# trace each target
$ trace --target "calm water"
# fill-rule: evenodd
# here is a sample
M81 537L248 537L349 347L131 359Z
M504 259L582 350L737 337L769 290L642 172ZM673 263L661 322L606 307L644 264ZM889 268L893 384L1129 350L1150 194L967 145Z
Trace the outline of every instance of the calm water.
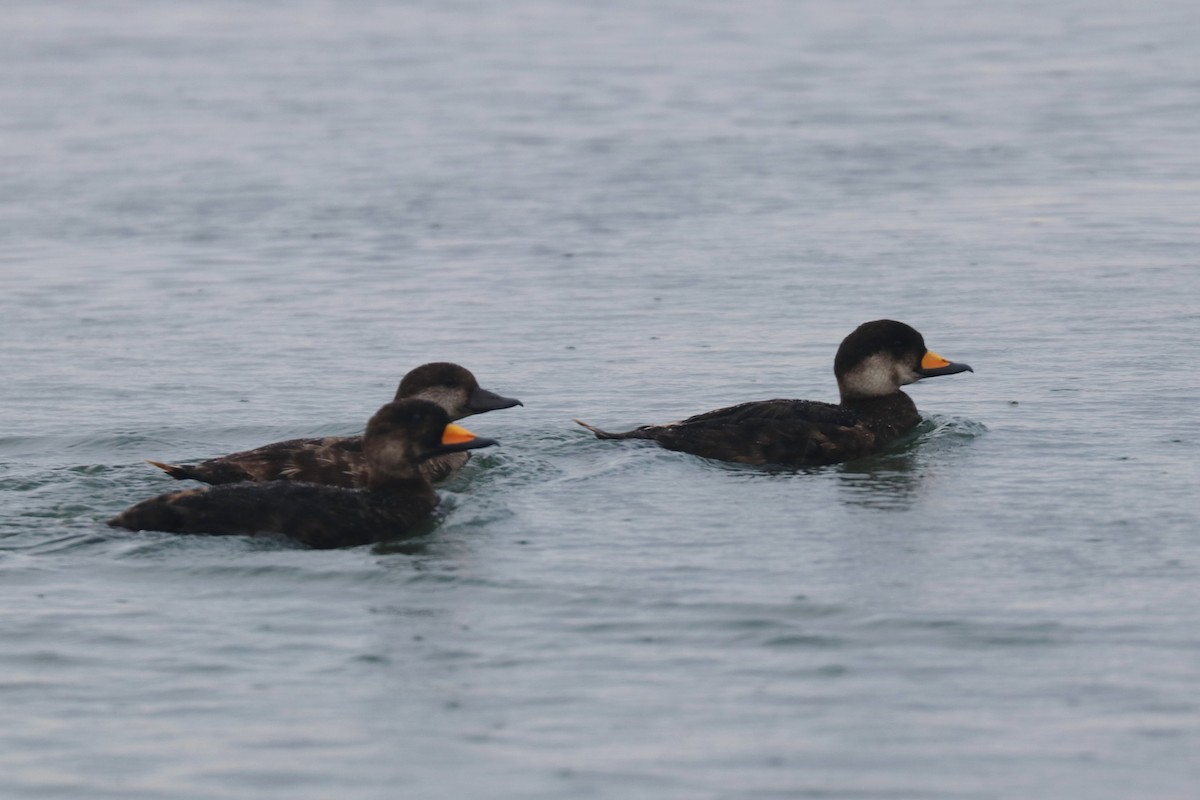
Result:
M1193 2L909 2L405 2L9 2L0 28L0 796L18 798L967 798L1195 798L1200 779L1199 265L1199 5ZM441 524L425 538L389 547L314 553L276 541L113 532L101 521L132 502L177 487L141 459L193 460L290 436L357 432L410 366L453 359L527 407L471 419L473 430L502 440L447 487ZM839 340L861 321L887 316L913 323L936 350L978 370L911 389L927 420L915 442L867 462L799 473L722 465L636 443L598 442L569 422L576 415L607 428L673 419L722 404L776 396L835 399L831 360Z

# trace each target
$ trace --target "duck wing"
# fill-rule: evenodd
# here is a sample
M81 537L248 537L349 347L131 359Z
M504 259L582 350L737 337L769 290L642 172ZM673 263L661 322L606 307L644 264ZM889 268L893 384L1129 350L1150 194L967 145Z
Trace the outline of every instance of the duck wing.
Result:
M352 488L365 465L362 453L362 436L330 437L288 440L207 460L197 464L171 465L153 461L149 462L179 480L190 479L212 484L282 480L301 481Z
M173 465L155 461L147 461L180 481L189 479L215 485L249 481L259 483L277 480L299 481L346 488L366 486L366 464L362 449L362 436L288 440L207 460L197 464ZM469 459L469 453L452 453L428 459L420 465L422 473L429 482L439 482L447 479Z

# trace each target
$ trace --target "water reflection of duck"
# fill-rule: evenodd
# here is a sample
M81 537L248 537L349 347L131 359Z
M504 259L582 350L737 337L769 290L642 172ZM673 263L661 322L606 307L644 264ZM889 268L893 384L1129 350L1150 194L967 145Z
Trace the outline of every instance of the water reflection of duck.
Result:
M353 489L293 481L245 482L182 491L161 495L133 506L110 520L109 525L131 529L226 535L282 534L317 549L367 544L407 534L438 505L438 496L420 470L420 463L431 458L496 444L494 440L478 437L462 427L450 423L448 414L438 405L421 399L388 403L372 417L361 442L366 475L365 489Z
M927 477L926 470L922 467L912 442L908 441L904 446L877 457L863 459L842 465L838 470L836 483L841 499L849 505L885 510L896 510L909 508L918 497Z
M924 378L973 370L966 364L953 363L926 348L922 335L907 324L890 320L879 320L862 324L842 341L835 357L834 370L841 396L840 404L784 399L751 402L703 413L675 423L643 426L623 433L609 433L577 420L601 439L649 439L666 448L730 462L761 465L812 466L846 461L878 452L915 428L921 420L914 403L899 387Z
M251 481L292 480L347 487L362 486L365 480L362 436L330 437L287 440L215 458L193 465L173 465L152 461L148 461L178 480L192 479L211 484L221 484ZM425 364L408 372L399 385L394 400L423 399L440 405L453 421L470 415L522 405L519 400L501 396L480 387L475 377L469 370L452 363L437 362ZM431 481L441 480L466 463L468 453L455 453L424 461L421 469Z

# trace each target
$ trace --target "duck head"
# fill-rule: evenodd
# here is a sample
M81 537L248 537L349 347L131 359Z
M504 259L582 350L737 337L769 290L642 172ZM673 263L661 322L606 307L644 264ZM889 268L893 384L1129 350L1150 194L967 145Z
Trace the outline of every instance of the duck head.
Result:
M843 402L853 398L881 397L898 392L900 387L928 377L953 374L974 370L966 364L951 362L927 348L920 333L907 324L891 320L879 320L862 324L843 340L836 354L834 370Z
M409 479L419 475L418 465L424 460L440 455L485 447L497 444L495 440L479 437L462 427L451 423L448 413L440 406L427 400L410 399L386 403L369 421L364 435L363 450L370 476L368 484L374 486L396 479Z
M406 373L397 390L394 400L413 399L422 399L438 404L455 420L475 414L523 405L520 400L501 396L480 387L474 375L462 366L446 362L435 362L422 365Z

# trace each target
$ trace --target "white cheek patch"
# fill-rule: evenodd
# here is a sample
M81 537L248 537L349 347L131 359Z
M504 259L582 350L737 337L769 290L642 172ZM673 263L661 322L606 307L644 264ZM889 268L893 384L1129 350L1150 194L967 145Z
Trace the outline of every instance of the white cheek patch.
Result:
M897 364L896 371L899 385L906 385L915 382L923 377L909 366Z
M429 387L416 394L414 398L430 401L440 406L452 416L463 413L466 402L466 396L464 392L455 390L444 386Z
M840 383L843 395L866 397L884 396L896 392L900 386L914 382L921 377L910 367L897 363L894 358L878 352L868 358L844 376Z

